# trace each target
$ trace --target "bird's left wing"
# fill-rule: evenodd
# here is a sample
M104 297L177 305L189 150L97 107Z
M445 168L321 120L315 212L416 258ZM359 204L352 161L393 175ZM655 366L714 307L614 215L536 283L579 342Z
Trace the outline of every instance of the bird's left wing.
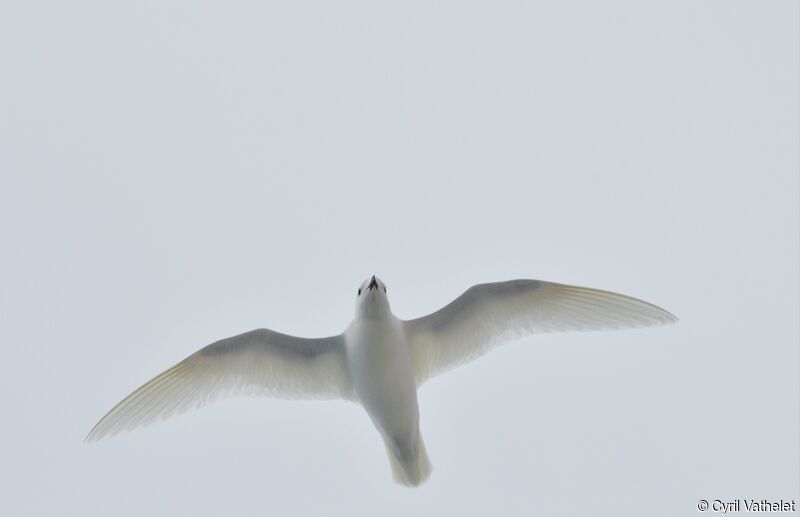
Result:
M313 339L305 339L279 333L266 329L259 329L218 341L201 349L140 387L110 410L95 426L87 436L87 440L91 441L132 429L205 405L219 398L247 394L263 395L281 398L353 398L353 388L347 373L342 336Z
M473 286L452 302L438 311L424 317L403 322L409 343L413 368L418 386L434 375L478 357L497 345L535 333L632 328L671 323L677 320L672 314L654 305L625 295L594 289L535 280L513 280L505 282L490 283Z

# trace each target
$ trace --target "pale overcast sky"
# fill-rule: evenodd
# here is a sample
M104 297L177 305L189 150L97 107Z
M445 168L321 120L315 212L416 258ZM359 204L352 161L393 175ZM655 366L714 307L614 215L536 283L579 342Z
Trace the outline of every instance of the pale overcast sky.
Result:
M2 361L0 514L16 515L696 515L699 499L798 499L798 262L798 2L725 0L697 2L3 2L0 6L0 191ZM230 399L130 434L87 446L82 439L98 418L136 386L207 343L260 326L307 337L338 334L351 319L357 284L373 273L385 280L395 314L406 319L436 310L476 282L536 278L618 291L661 305L681 318L679 325L621 332L545 335L519 341L429 382L420 391L421 428L435 472L415 491L393 484L382 441L363 410L352 403Z

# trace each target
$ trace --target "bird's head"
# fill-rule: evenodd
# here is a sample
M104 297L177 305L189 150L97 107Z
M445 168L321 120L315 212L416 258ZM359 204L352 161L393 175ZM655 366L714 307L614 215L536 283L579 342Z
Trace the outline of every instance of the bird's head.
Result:
M373 275L372 277L365 280L360 286L357 291L356 304L356 315L378 315L383 313L390 312L386 286L380 279Z

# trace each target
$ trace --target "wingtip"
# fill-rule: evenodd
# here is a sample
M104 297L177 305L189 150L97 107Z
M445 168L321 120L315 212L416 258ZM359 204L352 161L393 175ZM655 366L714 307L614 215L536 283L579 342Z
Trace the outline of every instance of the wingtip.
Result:
M87 433L83 440L87 444L96 442L114 434L109 434L108 430L100 426L102 419Z
M679 322L680 320L677 316L670 312L663 309L661 309L665 314L666 319L664 323L667 324L675 324Z

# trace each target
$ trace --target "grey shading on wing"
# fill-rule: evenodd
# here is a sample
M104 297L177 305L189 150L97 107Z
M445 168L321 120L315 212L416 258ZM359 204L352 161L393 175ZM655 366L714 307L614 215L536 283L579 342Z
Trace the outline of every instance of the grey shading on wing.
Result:
M149 381L120 402L103 417L88 434L87 441L92 441L149 424L186 411L203 406L220 398L241 395L262 395L280 398L353 398L353 389L346 371L343 337L339 336L315 339L305 339L282 334L265 329L258 329L210 344Z
M427 316L403 322L410 343L412 360L418 386L436 374L479 357L495 346L518 338L537 333L618 329L673 323L677 320L672 314L658 307L638 299L606 291L534 280L514 280L505 282L481 284L472 287L445 307Z

